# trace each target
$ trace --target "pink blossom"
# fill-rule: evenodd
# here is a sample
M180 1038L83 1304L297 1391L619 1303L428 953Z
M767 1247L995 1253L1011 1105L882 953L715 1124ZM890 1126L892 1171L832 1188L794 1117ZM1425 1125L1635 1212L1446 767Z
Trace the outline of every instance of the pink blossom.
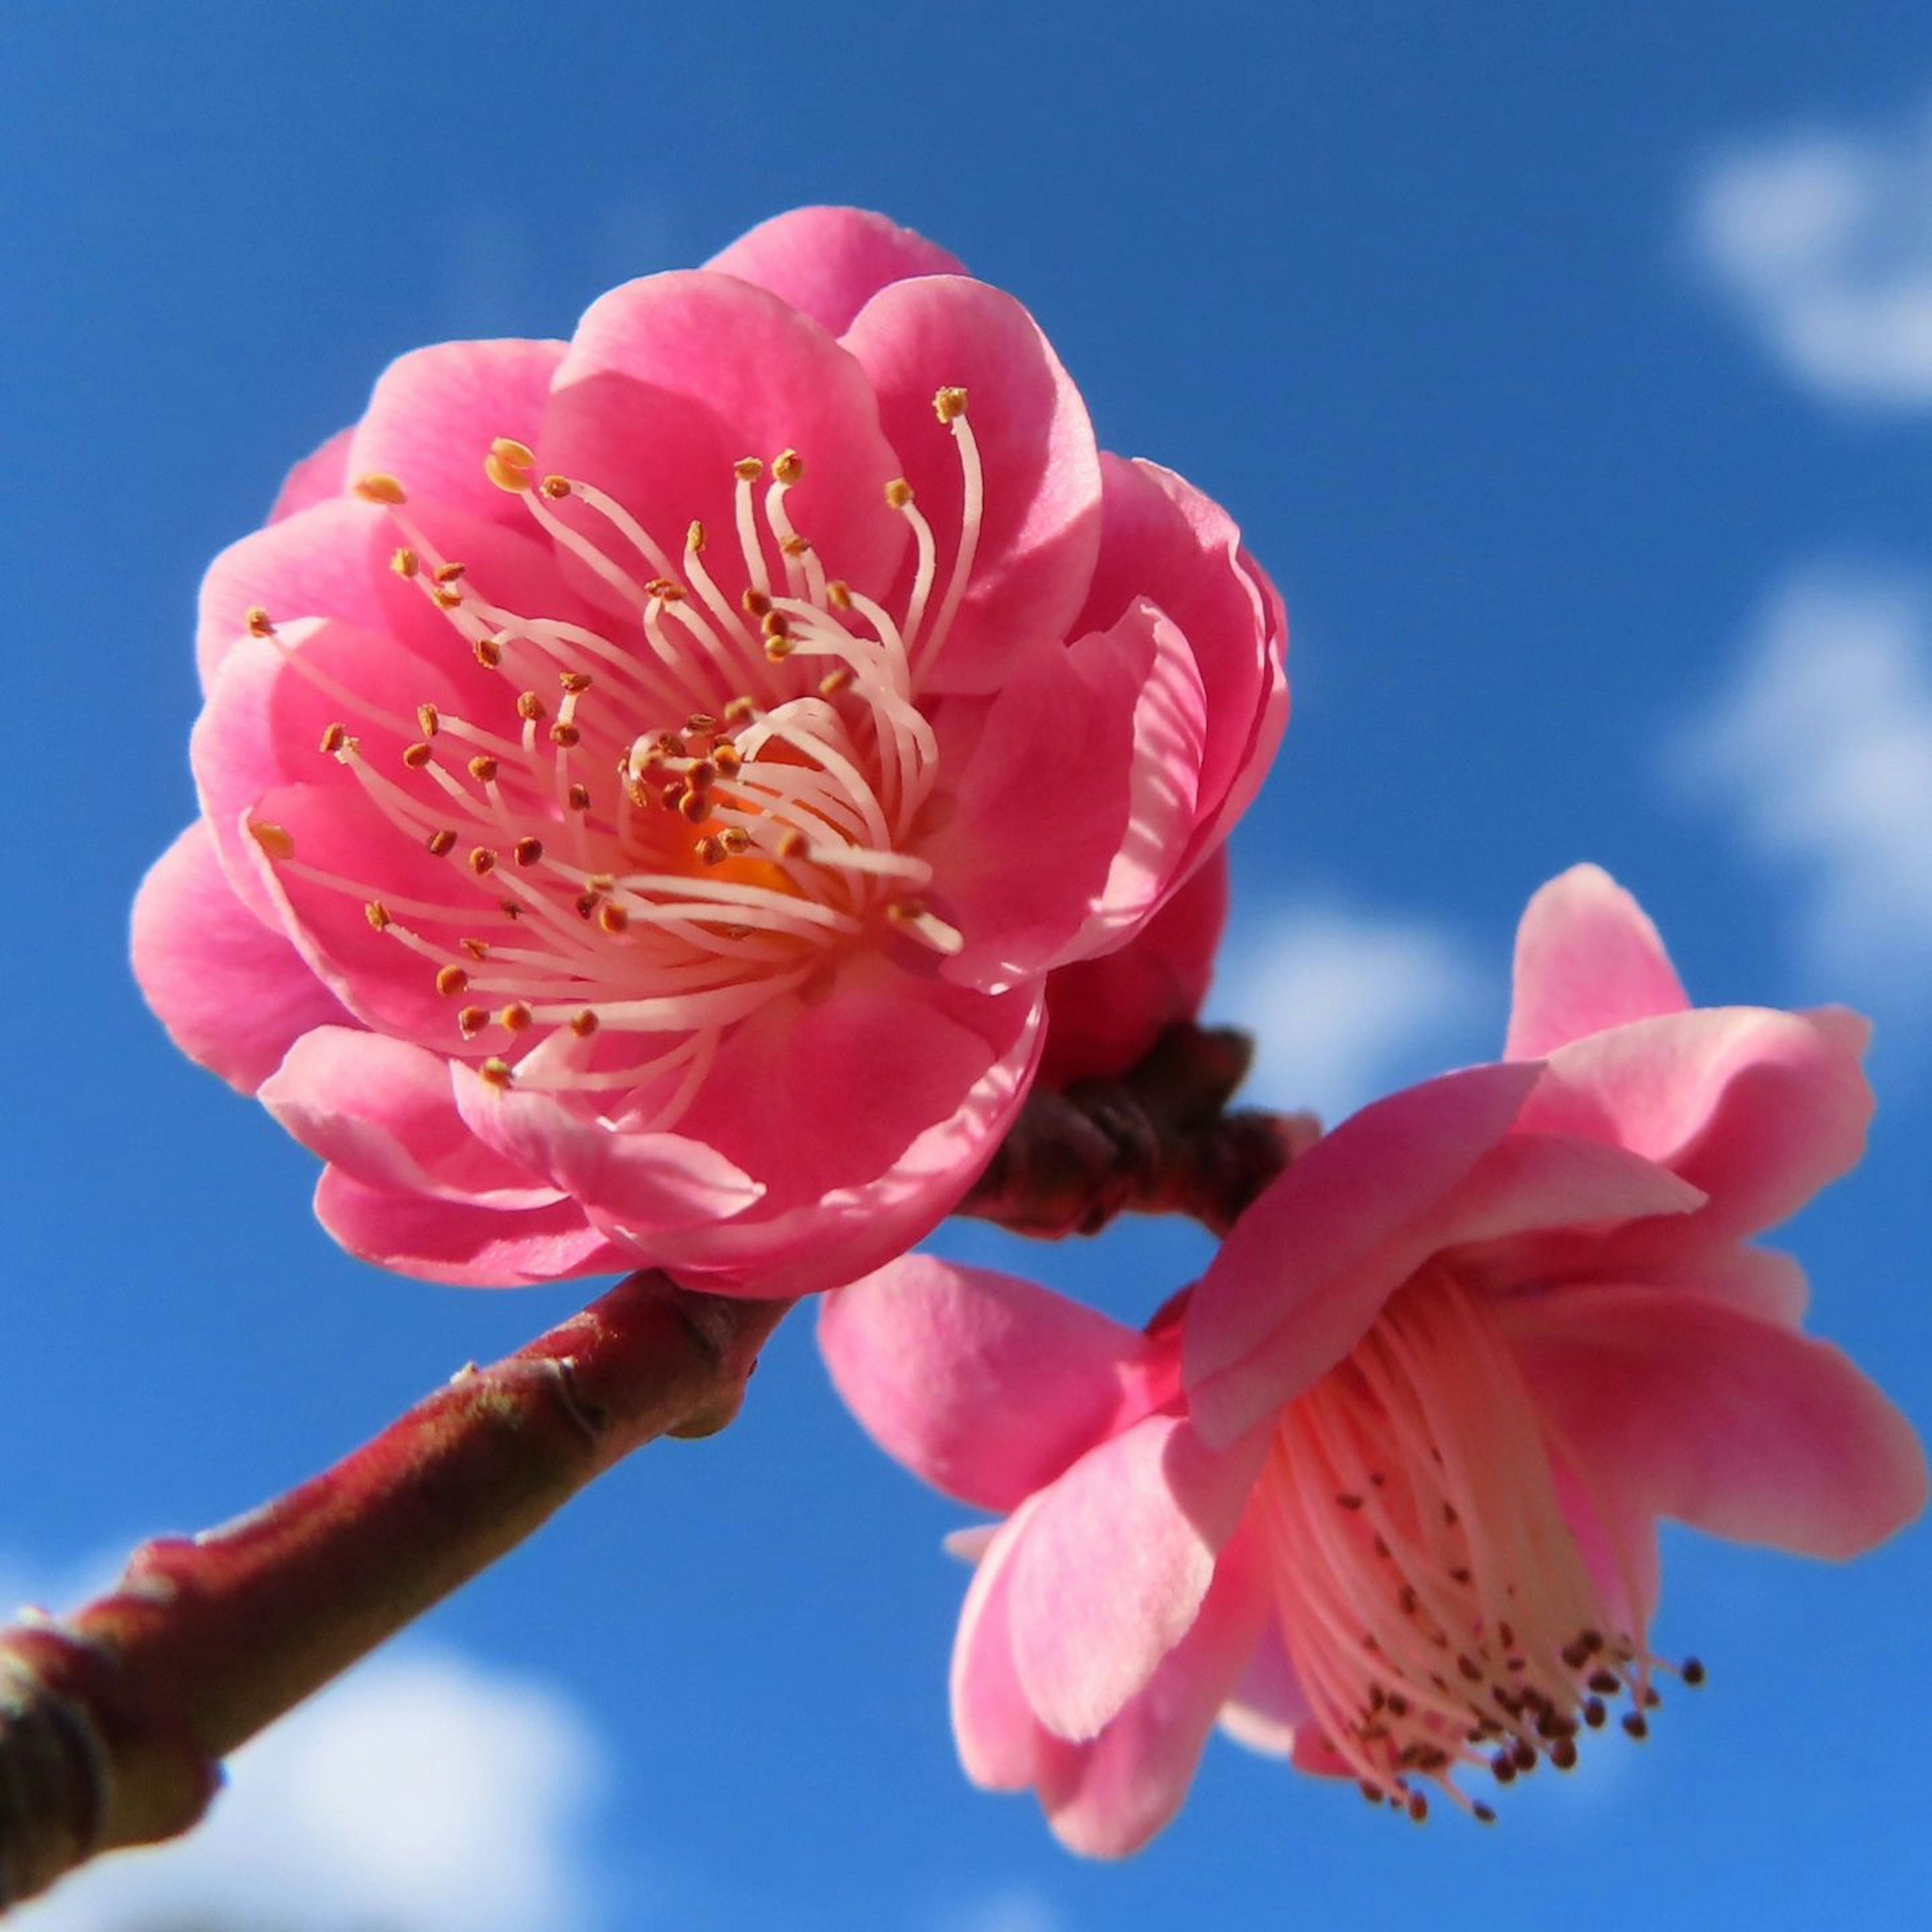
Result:
M1216 849L1257 788L1286 720L1281 606L1225 513L1171 472L1099 452L1080 396L1027 311L921 238L860 212L816 208L770 221L700 270L637 280L593 304L571 342L458 342L405 355L380 378L364 418L292 473L271 522L218 559L204 586L200 649L206 702L191 747L202 814L152 872L136 909L134 963L148 997L184 1049L263 1102L326 1162L317 1212L352 1252L418 1276L464 1283L525 1282L653 1263L713 1289L791 1295L847 1279L908 1247L960 1198L1012 1119L1042 1052L1050 976L1117 952L1118 1013L1069 1042L1081 1071L1130 1057L1198 994L1215 928ZM1154 928L1198 872L1190 931Z
M1537 895L1520 929L1508 1060L1438 1078L1368 1108L1315 1146L1240 1220L1199 1285L1140 1334L1018 1280L913 1257L832 1297L820 1334L838 1388L880 1443L939 1488L1006 1519L986 1534L954 1651L952 1706L964 1767L983 1786L1034 1790L1063 1840L1096 1856L1134 1851L1174 1815L1213 1725L1422 1816L1429 1787L1488 1817L1462 1787L1474 1777L1508 1784L1545 1758L1566 1769L1622 1700L1622 1728L1641 1736L1671 1666L1650 1648L1660 1516L1732 1538L1838 1559L1866 1551L1923 1508L1927 1467L1910 1426L1838 1349L1800 1334L1804 1277L1791 1259L1747 1244L1858 1160L1870 1112L1861 1021L1841 1010L1690 1010L1651 922L1603 872L1580 867Z

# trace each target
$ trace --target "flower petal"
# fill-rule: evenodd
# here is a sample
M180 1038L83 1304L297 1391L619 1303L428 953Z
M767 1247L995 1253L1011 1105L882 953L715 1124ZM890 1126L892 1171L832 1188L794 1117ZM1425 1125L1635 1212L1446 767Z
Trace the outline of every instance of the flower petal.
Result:
M270 524L279 522L315 503L341 494L347 485L350 448L355 434L353 425L337 432L310 455L294 466L285 479L267 520Z
M1636 1505L1738 1541L1767 1544L1803 1554L1844 1558L1863 1552L1914 1519L1925 1506L1925 1456L1910 1423L1839 1349L1715 1300L1643 1287L1574 1288L1505 1304L1504 1320L1540 1406L1598 1484L1613 1484Z
M1389 1294L1436 1244L1445 1202L1484 1154L1508 1133L1539 1075L1537 1067L1495 1064L1450 1075L1381 1101L1358 1113L1302 1155L1238 1222L1195 1293L1186 1330L1186 1375L1192 1414L1208 1442L1226 1444L1280 1408L1348 1353L1371 1324Z
M712 534L704 563L724 594L735 604L750 580L736 535L736 463L749 457L769 462L789 448L802 458L802 478L785 498L792 525L814 544L829 574L875 595L892 584L909 541L903 518L885 502L884 488L898 472L898 460L880 430L878 404L863 369L820 326L776 296L727 274L686 271L633 281L602 297L585 314L558 373L538 452L540 467L585 482L615 497L674 561L682 554L688 526L696 519ZM763 555L771 583L787 581L776 538L765 538ZM582 526L608 549L611 534L593 520Z
M1028 1702L1014 1664L1010 1628L1012 1566L1016 1552L1040 1504L1036 1496L995 1530L968 1588L954 1645L950 1670L950 1703L956 1742L966 1775L980 1788L1012 1792L1029 1788L1036 1780L1042 1755L1051 1743Z
M838 206L814 206L791 211L761 223L707 262L708 269L736 276L776 295L836 335L842 333L870 298L890 284L912 277L965 273L955 256L915 232L870 211Z
M452 1067L443 1057L400 1040L338 1025L316 1030L298 1041L260 1092L262 1102L292 1136L350 1178L377 1190L424 1195L500 1210L533 1209L555 1204L563 1194L542 1174L507 1160L476 1137L460 1115L452 1088Z
M1229 886L1226 850L1220 848L1125 946L1105 955L1054 968L1046 983L1049 1030L1039 1078L1045 1085L1062 1088L1082 1078L1117 1078L1140 1063L1167 1027L1196 1016L1206 996L1227 916Z
M132 966L143 992L178 1047L247 1094L254 1093L305 1032L345 1022L348 1014L284 935L268 926L239 900L220 866L212 830L204 820L188 828L149 871L136 898L132 923Z
M838 1393L881 1448L935 1487L964 1502L1004 1514L1054 1480L1105 1433L1118 1413L1126 1377L1148 1355L1145 1337L1091 1310L1016 1277L914 1255L830 1295L820 1306L820 1347Z
M1241 1536L1225 1552L1212 1588L1190 1630L1166 1656L1147 1685L1098 1738L1082 1746L1046 1739L1036 1778L1040 1798L1054 1832L1069 1848L1089 1857L1119 1858L1138 1851L1174 1818L1184 1801L1217 1714L1246 1670L1268 1616L1268 1599Z
M1270 1616L1260 1632L1248 1664L1220 1714L1222 1731L1245 1748L1264 1755L1287 1758L1295 1749L1297 1734L1312 1724L1312 1709L1275 1619Z
M397 477L414 503L430 501L460 509L485 521L524 524L526 513L515 496L499 489L485 475L484 460L494 440L506 436L533 446L542 430L550 382L566 352L560 341L514 340L450 341L419 349L398 358L378 379L368 410L355 431L347 460L350 479L376 472Z
M1746 1235L1783 1220L1862 1157L1874 1100L1859 1063L1870 1030L1864 1021L1840 1009L1796 1014L1753 1008L1705 1009L1636 1022L1556 1049L1545 1062L1549 1072L1523 1112L1522 1127L1617 1143L1672 1169L1712 1197L1702 1216L1709 1230Z
M1690 1004L1656 928L1634 898L1597 866L1579 865L1543 886L1532 898L1520 925L1516 945L1514 1000L1505 1054L1509 1060L1539 1058L1576 1040L1634 1021L1688 1010Z
M1185 1419L1156 1414L1092 1448L1046 1492L1015 1556L1011 1618L1016 1666L1034 1711L1050 1732L1076 1743L1092 1739L1148 1684L1162 1660L1193 1624L1214 1574L1216 1556L1235 1532L1265 1452L1268 1432L1258 1430L1227 1450L1209 1450Z
M422 1280L471 1287L531 1286L566 1278L623 1271L632 1264L570 1202L521 1211L502 1210L368 1186L332 1167L324 1169L314 1197L317 1220L347 1251L364 1261Z
M842 339L876 388L881 424L938 544L938 584L946 584L962 524L963 473L951 433L935 418L934 396L941 386L964 387L983 476L983 504L973 572L937 666L922 671L927 688L982 692L998 688L1010 672L1016 646L1067 637L1086 597L1100 544L1101 476L1090 423L1079 394L1032 317L1011 296L962 277L941 277L892 284L866 305Z

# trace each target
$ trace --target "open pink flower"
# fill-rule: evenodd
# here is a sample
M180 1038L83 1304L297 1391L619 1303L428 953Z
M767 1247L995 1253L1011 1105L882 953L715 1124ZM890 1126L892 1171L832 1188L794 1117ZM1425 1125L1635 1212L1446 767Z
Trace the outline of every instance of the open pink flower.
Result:
M149 874L135 914L136 970L173 1036L326 1158L317 1211L350 1250L409 1273L464 1283L527 1281L653 1263L712 1288L791 1295L848 1278L910 1245L964 1192L1017 1109L1041 1050L1049 976L1118 952L1118 1014L1084 1030L1078 1069L1131 1057L1198 992L1216 919L1210 902L1181 943L1149 926L1204 866L1256 789L1286 719L1281 607L1224 513L1175 476L1098 452L1080 397L1028 313L928 242L870 214L820 208L778 218L698 272L652 276L596 302L570 342L454 343L405 356L380 379L364 418L293 473L272 522L218 559L204 586L200 652L207 701L192 746L203 814Z
M1838 1350L1798 1333L1804 1279L1790 1259L1745 1244L1859 1158L1870 1103L1858 1064L1866 1029L1848 1013L1690 1009L1653 928L1633 901L1594 868L1577 868L1536 896L1521 928L1509 1061L1449 1076L1371 1106L1312 1148L1240 1222L1199 1285L1141 1334L1019 1280L908 1258L830 1298L820 1333L839 1389L881 1444L944 1491L1006 1517L986 1540L962 1616L952 1675L954 1723L968 1774L992 1789L1034 1789L1068 1844L1099 1856L1136 1850L1175 1813L1213 1724L1423 1816L1431 1783L1479 1813L1456 1781L1473 1773L1507 1784L1545 1758L1565 1768L1621 1697L1623 1728L1642 1736L1667 1666L1649 1649L1660 1516L1820 1557L1867 1550L1923 1508L1927 1467L1910 1425Z

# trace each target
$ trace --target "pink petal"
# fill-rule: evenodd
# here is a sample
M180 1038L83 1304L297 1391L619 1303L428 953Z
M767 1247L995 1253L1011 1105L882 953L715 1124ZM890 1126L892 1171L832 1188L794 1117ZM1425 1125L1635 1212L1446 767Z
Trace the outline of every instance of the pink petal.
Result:
M845 1284L908 1252L958 1202L1004 1136L1024 1096L1040 1046L1042 1001L1033 993L990 999L855 961L847 966L836 994L819 1006L783 1007L740 1028L726 1043L681 1133L713 1146L768 1190L758 1212L654 1240L663 1264L691 1285L716 1292L798 1296ZM808 1135L796 1131L789 1114L742 1104L769 1084L776 1091L826 1096L827 1104Z
M964 936L964 946L942 968L947 979L996 992L1035 976L1058 961L1104 947L1156 902L1181 861L1192 820L1192 744L1198 744L1201 692L1176 634L1157 614L1139 606L1113 632L1028 655L991 705L972 750L949 790L950 814L921 848L935 869L937 907Z
M1015 1277L914 1255L831 1294L820 1304L820 1347L838 1393L881 1448L935 1487L968 1503L1004 1514L1053 1481L1106 1432L1120 1409L1126 1375L1148 1355L1145 1337L1091 1310Z
M1216 1558L1238 1526L1268 1444L1262 1430L1225 1451L1209 1450L1184 1419L1154 1414L1089 1450L1047 1490L1014 1558L1011 1621L1016 1666L1032 1708L1048 1732L1076 1743L1093 1739L1147 1685L1161 1661L1193 1624L1215 1571Z
M964 274L957 259L915 232L870 211L843 207L807 207L778 215L754 228L705 265L713 272L730 274L772 292L835 334L842 334L867 301L886 285L916 276Z
M1287 640L1286 616L1273 586L1241 548L1239 530L1226 512L1181 478L1157 465L1102 454L1103 536L1088 603L1074 632L1109 628L1137 597L1149 598L1180 629L1200 669L1209 731L1201 761L1196 852L1218 843L1257 793L1287 725L1289 705L1283 662Z
M726 596L736 601L748 580L736 534L734 464L752 456L768 463L788 448L802 458L803 478L786 499L792 525L813 542L829 574L874 595L892 583L909 541L903 519L885 502L884 486L898 473L898 460L880 430L878 404L863 369L821 327L777 297L727 275L700 272L667 273L627 284L600 298L584 315L560 368L538 451L540 467L587 482L617 499L676 562L694 518L710 533L704 563ZM610 532L567 502L562 507L606 548ZM764 547L772 582L784 584L784 560L770 538Z
M133 967L144 993L178 1048L246 1094L254 1093L305 1032L346 1022L349 1016L280 932L266 926L238 898L221 868L211 830L204 820L188 828L149 871L135 901L132 930Z
M1142 1849L1179 1812L1219 1712L1246 1670L1268 1613L1268 1599L1242 1537L1225 1552L1214 1584L1192 1628L1166 1657L1148 1684L1095 1742L1080 1746L1046 1738L1036 1778L1040 1799L1057 1836L1073 1851L1094 1858L1123 1858Z
M1312 1726L1312 1710L1276 1622L1271 1616L1260 1630L1252 1656L1220 1714L1220 1727L1226 1735L1251 1750L1268 1756L1288 1757L1295 1750L1298 1735Z
M1520 1132L1511 1134L1484 1155L1454 1191L1441 1238L1444 1245L1490 1241L1545 1229L1567 1229L1691 1213L1704 1204L1707 1196L1669 1169L1620 1147L1558 1135Z
M1579 865L1542 887L1528 903L1520 926L1516 945L1514 1000L1505 1058L1538 1059L1576 1040L1634 1021L1686 1011L1690 1004L1656 929L1634 898L1597 866Z
M1014 1664L1010 1625L1012 1565L1015 1553L1040 1503L1036 1496L995 1530L969 1586L956 1635L950 1669L950 1702L956 1742L967 1777L982 1789L1009 1791L1025 1790L1035 1782L1042 1756L1051 1742L1028 1705Z
M293 1136L349 1178L370 1187L505 1210L532 1209L554 1205L562 1195L540 1174L508 1161L479 1141L464 1124L452 1091L452 1068L442 1057L401 1041L335 1025L310 1033L297 1043L261 1090L262 1102Z
M1637 1506L1736 1540L1767 1544L1804 1554L1842 1558L1862 1553L1918 1516L1926 1502L1926 1460L1910 1424L1839 1349L1717 1300L1648 1288L1562 1289L1540 1300L1504 1304L1505 1318L1530 1384L1561 1439L1572 1444L1583 1466Z
M1567 1448L1552 1460L1558 1504L1617 1634L1640 1640L1651 1625L1661 1593L1661 1558L1655 1514L1621 1480L1618 1472L1592 1466Z
M1092 428L1079 394L1030 316L1007 294L961 277L896 282L868 303L842 338L877 388L882 425L937 539L940 586L947 582L962 530L962 474L951 432L936 419L933 398L941 386L963 386L984 475L984 506L970 584L936 667L922 677L929 688L982 692L997 688L1009 672L1015 644L1068 637L1087 594L1100 544L1101 478Z
M512 1212L369 1187L329 1167L319 1180L315 1202L317 1218L332 1236L357 1258L417 1279L466 1287L530 1286L568 1277L620 1272L631 1265L623 1255L586 1222L580 1210L568 1201L543 1208Z
M1306 1152L1238 1222L1196 1290L1185 1332L1186 1374L1192 1414L1205 1438L1227 1444L1292 1400L1350 1351L1375 1319L1387 1297L1437 1245L1446 1202L1484 1154L1507 1134L1538 1077L1538 1068L1499 1065L1470 1069L1407 1090L1364 1109Z
M1738 1008L1701 1010L1636 1022L1556 1049L1546 1062L1548 1073L1523 1112L1523 1128L1616 1142L1667 1166L1712 1197L1704 1215L1711 1228L1739 1234L1755 1232L1787 1216L1862 1157L1874 1101L1859 1064L1869 1028L1856 1016L1834 1009L1804 1015Z
M484 475L484 459L494 440L503 436L534 446L541 432L551 380L564 355L564 344L550 340L460 340L434 345L402 355L380 376L347 457L350 479L374 472L389 474L400 481L413 504L431 501L461 509L483 520L524 524L526 514L517 498L500 490Z
M295 465L285 479L267 521L278 523L315 503L341 494L347 486L349 452L355 431L353 426L337 432L309 457Z
M1126 945L1108 954L1054 969L1046 984L1050 1030L1039 1077L1044 1084L1062 1088L1079 1079L1118 1077L1140 1062L1168 1026L1195 1016L1206 995L1227 913L1229 875L1225 848L1219 849Z
M622 1227L626 1240L647 1252L657 1235L724 1222L753 1207L765 1190L712 1148L677 1132L628 1132L598 1119L580 1117L567 1102L546 1094L494 1088L466 1066L453 1070L455 1103L468 1130L506 1160L545 1179L604 1222Z

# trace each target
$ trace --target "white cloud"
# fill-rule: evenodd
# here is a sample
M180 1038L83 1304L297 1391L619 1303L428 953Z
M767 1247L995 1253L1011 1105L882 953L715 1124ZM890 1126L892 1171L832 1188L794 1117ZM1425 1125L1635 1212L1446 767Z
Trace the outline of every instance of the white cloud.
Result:
M1932 408L1932 103L1916 117L1886 133L1808 130L1733 148L1708 164L1693 195L1692 238L1706 266L1788 374L1832 400L1901 409Z
M1215 1022L1243 1026L1256 1036L1259 1055L1242 1100L1284 1108L1311 1107L1330 1124L1382 1093L1501 1049L1508 964L1499 958L1486 974L1460 937L1425 920L1373 914L1318 902L1282 909L1263 928L1233 932L1208 1014Z
M1794 877L1802 892L1798 920L1808 967L1837 994L1894 1010L1925 1007L1932 956L1932 581L1842 568L1801 574L1768 600L1731 681L1705 716L1672 734L1667 758L1672 778L1689 795L1714 800L1732 815L1745 843Z
M367 1663L238 1754L208 1820L179 1844L110 1857L8 1918L26 1932L584 1932L597 1921L583 1857L587 1810L601 1778L600 1754L584 1716L554 1690L533 1680L487 1669L453 1653L420 1645Z
M1000 1892L942 1916L939 1932L1062 1932L1063 1921L1052 1904L1039 1893L1024 1888Z

